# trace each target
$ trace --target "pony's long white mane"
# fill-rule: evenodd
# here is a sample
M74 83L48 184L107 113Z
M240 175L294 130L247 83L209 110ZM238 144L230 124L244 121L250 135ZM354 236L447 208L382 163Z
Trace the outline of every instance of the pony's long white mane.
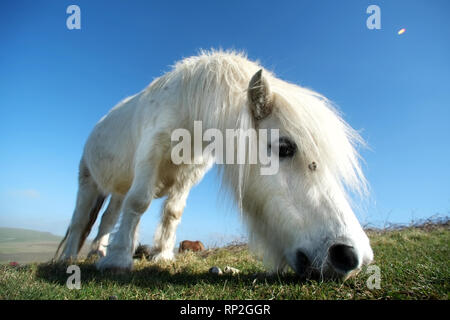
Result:
M248 79L261 68L270 84L272 92L278 94L285 102L282 107L274 110L290 137L295 139L306 165L312 161L319 162L321 167L326 169L345 188L363 195L367 193L367 183L360 166L360 157L355 147L365 144L360 135L345 122L338 111L328 99L316 92L279 79L256 62L248 60L244 53L229 51L213 51L203 51L197 56L181 60L174 66L172 71L152 83L151 88L159 89L179 78L183 79L180 93L183 106L190 111L190 120L200 120L203 124L203 129L216 128L223 132L227 129L248 129L254 125L247 103ZM230 170L226 170L226 178L232 185L234 190L241 190L250 165L230 165Z

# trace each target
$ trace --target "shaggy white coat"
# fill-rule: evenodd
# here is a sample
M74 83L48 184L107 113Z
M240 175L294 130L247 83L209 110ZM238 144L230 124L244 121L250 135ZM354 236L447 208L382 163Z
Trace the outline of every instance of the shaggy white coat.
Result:
M227 129L267 128L280 130L280 136L288 137L298 145L298 153L292 158L281 161L278 175L260 176L259 165L221 165L224 185L232 193L248 227L252 247L261 255L265 263L274 270L282 270L289 266L296 270L295 252L300 249L311 259L313 268L327 273L328 248L334 243L342 242L354 247L358 255L358 268L372 260L373 255L368 239L350 207L347 192L354 191L364 194L367 190L355 146L363 141L360 137L341 117L326 98L315 92L279 79L257 63L249 60L242 54L233 52L211 51L183 60L175 65L172 70L154 81L141 92L122 101L97 123L86 144L80 165L80 185L75 212L62 247L61 259L75 258L97 214L95 208L107 195L111 195L110 203L102 218L98 234L91 249L105 256L98 262L99 269L130 269L139 219L149 206L152 199L167 196L154 241L154 259L172 259L176 228L180 221L188 194L192 186L199 182L215 161L212 156L203 158L202 164L176 166L171 161L171 133L179 127L192 131L194 121L202 121L203 130L217 128L223 132ZM253 118L247 91L250 79L260 68L270 89L272 104L271 113L261 121ZM108 237L122 210L122 218L118 229L108 246ZM308 166L314 161L318 168L313 171Z

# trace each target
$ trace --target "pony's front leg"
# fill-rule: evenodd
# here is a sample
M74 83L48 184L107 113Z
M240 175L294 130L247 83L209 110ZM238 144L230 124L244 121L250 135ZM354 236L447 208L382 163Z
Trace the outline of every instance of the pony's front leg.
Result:
M156 261L163 260L174 260L174 250L176 235L176 229L181 220L182 215L190 189L199 181L203 178L204 174L211 168L212 164L211 158L208 162L198 165L190 165L182 169L183 173L178 175L177 180L172 187L165 202L161 217L161 221L155 233L154 240L154 245L152 255L152 260Z
M135 248L136 242L135 236L137 233L137 228L142 214L146 211L150 204L152 199L152 192L154 184L154 178L156 174L154 168L158 166L153 166L149 163L145 163L137 166L135 173L135 179L131 188L124 199L122 217L118 231L115 233L107 251L106 256L99 260L96 267L100 270L128 271L132 269L133 263L132 255Z

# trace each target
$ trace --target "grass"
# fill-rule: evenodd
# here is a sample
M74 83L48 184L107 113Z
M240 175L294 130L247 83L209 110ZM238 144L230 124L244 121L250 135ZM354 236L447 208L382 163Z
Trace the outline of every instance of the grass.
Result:
M449 299L450 286L449 253L450 233L448 224L405 228L387 231L372 230L368 231L375 254L374 264L380 267L381 273L380 289L369 289L366 283L371 274L365 268L355 277L343 282L300 281L292 272L282 276L265 276L263 265L251 255L245 245L231 246L209 250L199 254L189 252L178 256L176 262L154 263L143 260L135 262L135 270L127 274L119 275L98 272L91 260L78 261L81 271L81 290L69 290L66 286L67 276L65 265L48 263L41 264L35 263L20 266L0 265L0 299L171 299L373 299ZM240 269L240 275L215 275L208 272L210 266L230 266Z

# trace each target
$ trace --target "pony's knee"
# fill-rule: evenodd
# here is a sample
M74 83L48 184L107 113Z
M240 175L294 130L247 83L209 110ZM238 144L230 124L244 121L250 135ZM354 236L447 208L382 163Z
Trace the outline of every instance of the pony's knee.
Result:
M79 165L79 169L78 180L80 186L89 185L92 181L92 177L90 172L83 159L80 163Z
M180 220L183 213L185 205L185 201L177 199L178 200L172 199L168 199L164 207L164 218L170 220Z
M176 220L180 220L183 212L183 209L176 209L168 207L166 207L164 211L164 220L168 220L171 221Z
M125 207L124 205L125 210L130 210L135 213L140 215L144 213L147 209L149 206L151 201L151 197L145 195L137 194L131 194L126 198L125 203Z

